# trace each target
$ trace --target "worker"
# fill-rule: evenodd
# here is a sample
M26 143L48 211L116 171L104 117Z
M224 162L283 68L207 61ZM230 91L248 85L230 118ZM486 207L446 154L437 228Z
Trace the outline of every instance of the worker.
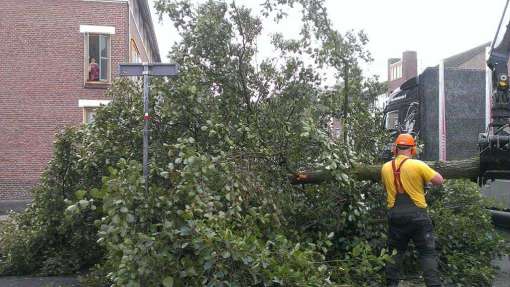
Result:
M443 177L423 162L412 158L416 153L416 142L411 134L400 134L395 141L394 152L395 158L383 165L381 172L382 180L387 194L388 220L389 224L388 245L390 252L396 251L393 261L386 266L386 274L387 286L398 286L400 279L400 272L403 259L410 239L412 239L419 253L419 257L426 286L441 286L438 267L432 223L427 211L427 204L425 198L424 185L429 182L436 186L443 184Z

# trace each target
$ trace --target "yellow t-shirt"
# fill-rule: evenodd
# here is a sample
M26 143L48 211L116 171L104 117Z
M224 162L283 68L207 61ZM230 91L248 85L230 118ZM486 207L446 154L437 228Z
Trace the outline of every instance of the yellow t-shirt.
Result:
M404 190L418 207L422 208L426 208L427 204L425 199L424 188L425 183L430 182L432 178L436 175L436 171L435 171L422 161L413 159L408 159L401 168L400 172L400 176ZM392 162L390 161L383 165L381 172L382 181L385 187L387 194L387 204L388 208L392 208L394 206L396 197L396 188L394 184L394 178L392 166ZM403 159L408 158L403 155L399 155L396 159L396 168L398 169Z

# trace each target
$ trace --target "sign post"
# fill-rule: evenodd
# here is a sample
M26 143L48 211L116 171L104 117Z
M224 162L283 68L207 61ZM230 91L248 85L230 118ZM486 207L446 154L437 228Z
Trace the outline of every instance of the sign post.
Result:
M119 72L120 76L143 76L143 97L144 113L143 120L144 118L143 141L143 171L145 190L148 194L148 185L149 167L148 163L149 151L149 127L150 119L149 96L150 91L149 80L149 76L163 76L174 77L178 75L178 66L174 64L154 63L151 64L147 63L128 63L128 64L119 64Z

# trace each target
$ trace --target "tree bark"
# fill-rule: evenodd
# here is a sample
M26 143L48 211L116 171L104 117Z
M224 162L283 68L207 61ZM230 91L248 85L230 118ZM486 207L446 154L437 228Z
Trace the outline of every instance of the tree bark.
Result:
M438 172L446 179L458 179L463 178L475 180L479 176L480 170L480 161L479 156L465 160L425 162L425 163ZM315 171L308 171L298 172L291 175L289 177L291 184L320 184L320 183L333 180L333 177L330 171L324 170L319 170ZM356 165L347 173L351 176L359 180L380 181L380 176L382 165Z
M348 136L347 129L347 119L349 112L349 66L348 64L344 62L344 87L343 91L344 96L343 109L343 123L342 127L343 131L343 138L344 142L347 142L348 138L346 137Z

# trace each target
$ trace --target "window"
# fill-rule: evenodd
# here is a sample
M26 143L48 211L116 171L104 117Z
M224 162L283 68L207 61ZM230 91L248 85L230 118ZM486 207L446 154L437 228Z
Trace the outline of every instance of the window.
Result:
M398 63L390 66L390 80L394 80L398 79L402 77L402 65L399 63Z
M396 111L392 111L387 113L386 116L385 124L385 128L389 130L391 129L395 129L395 128L398 124L398 117L399 113L398 110Z
M78 105L81 109L82 107L83 115L83 123L85 124L89 124L93 123L97 112L98 108L109 104L110 100L80 100L78 101Z
M88 108L83 108L83 123L86 124L90 124L94 122L94 119L96 115L96 108L86 107Z
M85 60L86 58L85 66L85 75L86 83L110 83L111 71L111 42L110 35L106 34L101 34L87 33L85 37Z

